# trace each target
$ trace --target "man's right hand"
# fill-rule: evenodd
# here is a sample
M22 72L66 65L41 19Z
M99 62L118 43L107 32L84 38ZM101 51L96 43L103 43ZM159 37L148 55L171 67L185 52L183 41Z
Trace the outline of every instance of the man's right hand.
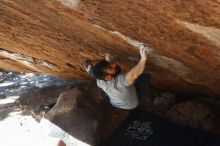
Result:
M127 83L128 86L134 83L135 80L143 73L145 66L145 65L147 58L146 48L142 47L144 48L140 48L140 52L141 58L137 65L135 66L129 71L125 74L125 79Z
M140 48L140 52L141 58L142 61L146 61L147 59L147 54L146 49L147 48L144 47Z

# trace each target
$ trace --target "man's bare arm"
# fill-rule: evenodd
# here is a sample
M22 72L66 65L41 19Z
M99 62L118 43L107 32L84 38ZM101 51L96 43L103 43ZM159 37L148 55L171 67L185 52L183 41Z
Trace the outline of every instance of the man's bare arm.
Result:
M136 79L143 73L145 66L146 61L147 59L146 50L145 48L141 48L140 51L141 58L137 65L135 66L129 71L125 74L125 79L128 85L129 85L133 84Z

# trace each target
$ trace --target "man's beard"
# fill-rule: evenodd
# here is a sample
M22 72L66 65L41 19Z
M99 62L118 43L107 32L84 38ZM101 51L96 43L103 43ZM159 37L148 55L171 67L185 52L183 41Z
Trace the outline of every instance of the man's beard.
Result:
M119 74L121 73L121 69L120 66L116 65L115 70L116 68L116 73L112 76L115 77Z

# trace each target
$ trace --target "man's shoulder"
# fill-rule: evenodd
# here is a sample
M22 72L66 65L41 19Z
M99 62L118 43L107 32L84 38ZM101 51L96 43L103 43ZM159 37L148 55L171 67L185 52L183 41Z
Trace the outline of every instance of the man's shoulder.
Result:
M115 78L115 82L119 84L119 86L125 86L123 87L127 86L127 82L125 78L125 73L121 73Z

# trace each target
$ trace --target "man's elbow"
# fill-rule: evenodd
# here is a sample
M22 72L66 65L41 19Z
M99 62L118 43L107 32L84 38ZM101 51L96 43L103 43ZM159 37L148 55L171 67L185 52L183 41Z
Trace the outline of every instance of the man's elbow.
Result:
M133 84L133 81L127 80L126 79L127 86L129 86Z

